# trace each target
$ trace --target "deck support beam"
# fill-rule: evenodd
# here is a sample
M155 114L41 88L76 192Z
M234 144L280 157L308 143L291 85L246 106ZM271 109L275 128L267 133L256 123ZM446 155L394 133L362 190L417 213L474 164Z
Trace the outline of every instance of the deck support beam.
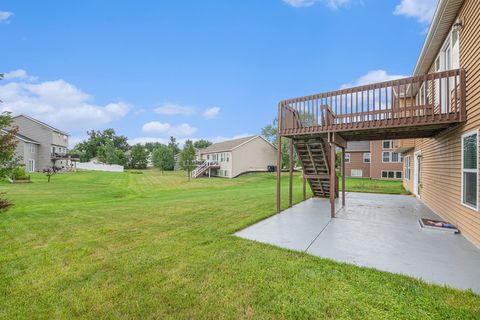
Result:
M345 204L345 149L346 148L342 147L342 166L341 170L342 186L342 205L344 208Z
M303 185L302 184L303 190L303 199L305 202L306 198L306 182L305 173L303 173L303 177L302 181Z
M280 132L282 127L281 104L281 102L278 106L278 123L277 144L277 198L276 205L277 213L280 213L281 207L281 200L280 196L281 192L281 168L282 164L281 143L281 136Z
M292 207L293 203L292 190L293 192L293 147L294 149L293 143L293 139L290 139L289 154L289 207Z
M335 205L336 185L336 174L335 165L336 155L335 144L330 142L330 196L331 218L335 218Z

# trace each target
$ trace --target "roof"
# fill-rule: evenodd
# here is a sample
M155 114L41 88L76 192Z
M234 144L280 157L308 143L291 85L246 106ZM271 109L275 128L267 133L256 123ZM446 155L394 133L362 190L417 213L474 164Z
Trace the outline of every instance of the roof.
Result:
M18 139L27 143L36 144L38 144L39 145L40 143L23 135L17 133L15 136ZM4 129L0 130L4 133L9 133L10 131Z
M453 24L460 10L464 0L439 0L437 7L419 57L414 70L414 75L422 75L428 73L429 70L443 44L446 37L450 31Z
M370 141L348 141L347 144L346 152L369 152L370 150Z
M13 119L20 117L24 117L34 122L50 129L54 131L64 135L69 136L69 134L62 131L47 124L43 122L26 115L22 114L20 115L14 116Z
M266 139L259 135L253 135L255 136L250 136L221 142L213 144L206 148L200 151L200 154L203 154L219 152L231 151L259 137L260 138L270 144L275 148L277 148L275 146L266 140Z

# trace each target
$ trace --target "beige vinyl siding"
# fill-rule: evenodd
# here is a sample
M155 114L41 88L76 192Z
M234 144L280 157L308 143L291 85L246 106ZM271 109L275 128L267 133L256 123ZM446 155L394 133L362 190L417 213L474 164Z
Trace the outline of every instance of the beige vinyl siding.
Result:
M467 119L466 123L452 130L443 133L433 139L417 139L415 143L415 151L422 151L422 175L421 179L422 187L421 191L422 201L433 210L447 220L457 225L463 234L478 246L480 246L480 212L466 207L461 204L461 136L465 133L480 128L480 18L480 1L474 0L466 0L459 15L464 25L460 33L460 66L466 70L466 87ZM430 68L431 73L435 68L434 64Z
M268 165L276 165L277 160L276 157L276 148L259 136L257 137L239 146L232 151L232 177L235 177L246 172L257 171L266 171Z
M403 152L404 160L404 170L405 168L405 159L409 160L410 168L410 180L409 178L408 180L406 176L403 177L403 185L405 189L413 194L413 190L414 172L414 153L413 149L412 149L404 153Z

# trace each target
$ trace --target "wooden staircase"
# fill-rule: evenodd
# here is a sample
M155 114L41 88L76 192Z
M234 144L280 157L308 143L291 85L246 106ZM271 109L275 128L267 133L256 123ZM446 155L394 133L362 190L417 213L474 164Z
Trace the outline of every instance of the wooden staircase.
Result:
M314 197L329 197L331 188L330 183L330 146L326 139L305 137L306 138L297 138L293 139L293 143L298 156L302 164L304 175L310 186ZM335 188L335 195L338 196L338 188ZM339 186L337 182L335 186Z

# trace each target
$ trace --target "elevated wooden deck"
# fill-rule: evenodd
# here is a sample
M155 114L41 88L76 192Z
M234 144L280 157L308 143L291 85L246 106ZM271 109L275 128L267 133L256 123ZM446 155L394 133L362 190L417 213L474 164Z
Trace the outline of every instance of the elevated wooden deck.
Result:
M404 139L408 138L431 137L448 128L466 120L465 94L465 70L458 69L362 86L282 101L279 105L279 134L286 137L325 136L329 133L338 133L346 140Z

